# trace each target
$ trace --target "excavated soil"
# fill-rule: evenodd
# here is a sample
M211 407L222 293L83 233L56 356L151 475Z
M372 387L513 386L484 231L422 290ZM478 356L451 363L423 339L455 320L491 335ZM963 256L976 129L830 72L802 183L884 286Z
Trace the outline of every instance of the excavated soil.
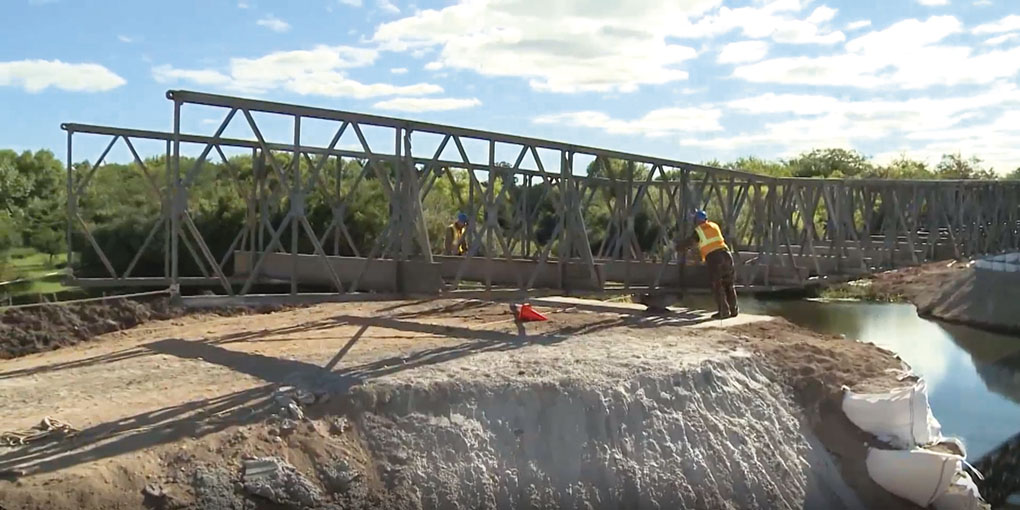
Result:
M167 297L144 299L113 299L101 301L66 304L58 304L0 310L0 359L8 359L73 345L95 338L102 334L129 329L144 323L156 320L164 320L183 316L189 313L187 309L171 306ZM253 309L235 307L218 309L211 313L220 316L228 316L277 310L281 307L268 307ZM210 314L207 309L203 314Z
M706 322L704 314L688 311L662 316L542 307L550 321L520 325L512 322L506 305L474 301L336 304L244 317L187 316L101 336L96 341L0 362L0 410L4 430L31 428L47 415L78 427L78 435L49 437L25 446L0 448L0 509L113 508L662 508L912 508L874 485L864 472L863 457L869 438L855 429L838 410L839 387L844 384L863 391L892 387L902 362L876 346L813 334L780 320L751 317Z

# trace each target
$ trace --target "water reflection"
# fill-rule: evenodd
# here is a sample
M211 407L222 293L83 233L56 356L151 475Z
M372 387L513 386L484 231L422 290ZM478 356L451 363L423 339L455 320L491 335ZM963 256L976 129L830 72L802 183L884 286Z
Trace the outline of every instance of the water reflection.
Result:
M740 302L742 311L782 316L790 321L823 333L845 335L849 338L870 342L895 352L928 382L931 406L943 427L943 434L962 438L968 448L968 457L976 459L1020 431L1020 338L990 333L966 327L939 323L918 318L912 305L839 302L798 301L759 301L745 299Z

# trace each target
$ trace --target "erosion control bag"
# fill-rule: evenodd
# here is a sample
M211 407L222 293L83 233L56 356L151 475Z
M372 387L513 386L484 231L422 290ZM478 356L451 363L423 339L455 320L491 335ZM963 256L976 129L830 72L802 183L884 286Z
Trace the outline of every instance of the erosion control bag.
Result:
M850 421L859 428L898 448L904 449L919 445L928 445L942 440L941 426L932 414L929 405L924 381L919 381L915 385L877 394L857 394L844 387L843 411Z
M959 456L921 449L903 450L883 450L871 448L866 459L867 469L870 477L878 484L891 493L911 501L921 507L927 507L941 497L954 481L962 460Z

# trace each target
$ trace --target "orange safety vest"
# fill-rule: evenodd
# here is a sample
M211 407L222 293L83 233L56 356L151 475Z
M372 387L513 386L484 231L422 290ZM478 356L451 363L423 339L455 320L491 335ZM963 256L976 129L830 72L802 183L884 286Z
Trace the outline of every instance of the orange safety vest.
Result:
M456 223L448 225L452 235L453 241L457 247L458 255L463 255L467 250L467 248L465 240L466 226L458 228Z
M711 221L706 221L697 226L695 230L698 236L699 242L699 249L703 262L707 257L707 255L719 249L728 249L723 237L720 227L715 223Z

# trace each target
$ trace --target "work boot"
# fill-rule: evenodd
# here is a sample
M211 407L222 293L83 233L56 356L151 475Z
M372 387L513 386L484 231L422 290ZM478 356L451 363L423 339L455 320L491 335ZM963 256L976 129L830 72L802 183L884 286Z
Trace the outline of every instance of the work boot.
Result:
M730 309L729 317L734 317L738 316L738 308L735 306Z
M723 315L719 312L717 312L711 315L711 319L715 319L720 320L725 319L730 317L730 315Z
M716 285L713 289L714 295L717 305L718 312L711 317L714 319L724 319L729 317L729 306L724 291L720 286Z

